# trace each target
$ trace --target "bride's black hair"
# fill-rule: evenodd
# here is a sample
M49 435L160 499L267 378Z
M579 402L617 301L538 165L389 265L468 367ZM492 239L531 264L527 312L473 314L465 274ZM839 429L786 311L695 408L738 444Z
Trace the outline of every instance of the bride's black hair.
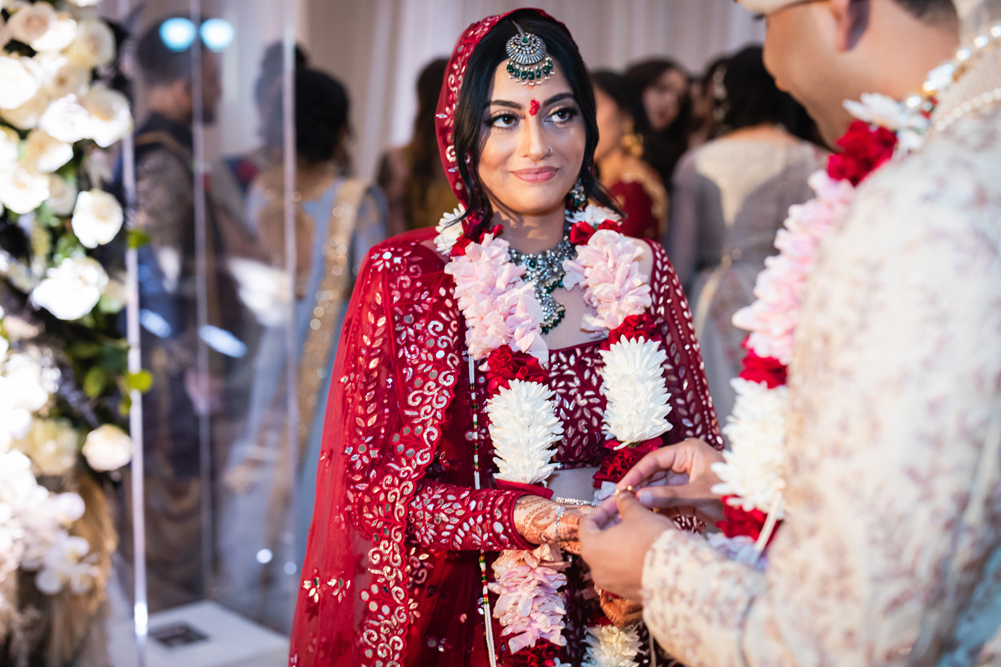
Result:
M595 98L588 71L572 38L563 26L530 10L523 12L515 12L497 24L478 44L470 57L456 104L454 127L454 145L458 171L470 197L466 215L476 215L488 223L492 216L492 207L477 175L479 156L479 140L483 122L483 114L489 102L488 93L497 67L507 59L506 45L509 39L518 33L515 21L527 33L535 34L544 41L549 54L567 79L585 124L585 151L579 177L587 198L620 213L613 199L596 179L593 169L593 158L598 139Z

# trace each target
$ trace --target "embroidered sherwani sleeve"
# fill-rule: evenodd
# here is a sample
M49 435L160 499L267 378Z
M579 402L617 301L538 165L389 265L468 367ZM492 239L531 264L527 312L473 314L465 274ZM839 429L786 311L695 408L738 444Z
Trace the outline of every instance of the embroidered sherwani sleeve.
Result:
M969 146L955 146L942 137L907 161L886 167L861 186L849 219L826 240L803 307L790 379L790 419L787 442L787 518L770 550L767 574L759 574L712 552L704 541L674 532L663 535L648 553L643 579L648 627L669 652L689 666L834 666L926 664L975 664L980 648L996 630L1001 550L1001 475L997 449L1001 416L1001 258L1001 197L995 133L992 154L981 137Z

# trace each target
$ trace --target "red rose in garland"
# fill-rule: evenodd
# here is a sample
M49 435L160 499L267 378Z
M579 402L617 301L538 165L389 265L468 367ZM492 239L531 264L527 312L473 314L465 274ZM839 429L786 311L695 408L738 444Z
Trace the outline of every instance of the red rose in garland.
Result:
M754 350L749 349L746 340L742 345L747 351L743 364L743 368L739 375L740 378L748 381L764 383L771 389L776 387L785 385L787 381L787 367L778 360L771 357L761 357Z
M586 222L579 222L574 224L571 228L569 236L570 242L574 245L583 245L587 244L595 233L600 230L608 230L619 231L619 223L611 220L606 220L595 228Z
M655 340L655 324L653 318L648 314L644 313L639 315L631 315L625 318L622 324L617 328L609 332L609 335L602 347L607 350L610 346L622 340L634 340L642 337L648 340Z
M527 353L513 351L509 346L505 345L492 351L487 360L488 369L486 373L488 384L488 395L493 396L502 389L509 388L511 380L519 380L531 382L545 382L547 378L546 372L541 366L537 358Z
M726 504L730 496L724 496L723 502L725 520L717 523L717 527L728 537L747 536L755 540L759 539L762 530L767 520L767 515L759 510L748 511ZM773 532L769 539L769 544L776 534Z
M892 157L897 143L897 137L893 132L881 127L870 129L869 125L861 121L854 121L848 131L837 143L843 152L832 155L828 163L828 175L835 180L847 179L856 187L866 176Z

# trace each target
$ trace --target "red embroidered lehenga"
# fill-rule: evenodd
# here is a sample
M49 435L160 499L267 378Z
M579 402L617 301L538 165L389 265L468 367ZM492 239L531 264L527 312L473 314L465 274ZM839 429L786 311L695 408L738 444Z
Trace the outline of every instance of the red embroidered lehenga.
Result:
M372 249L360 274L343 328L327 412L314 509L292 637L290 665L441 666L487 665L478 552L535 548L521 537L513 521L514 505L523 492L493 489L492 468L486 468L481 490L473 490L472 403L468 381L463 319L452 296L453 278L444 273L445 259L433 249L434 230L420 230L392 238ZM685 297L663 250L653 243L652 314L668 354L663 373L671 396L670 429L663 439L669 444L694 436L722 446ZM602 428L604 401L599 389L600 341L551 351L549 370L566 433L556 458L564 468L598 466L607 455ZM438 114L443 145L450 147L451 112L470 51L502 15L471 26L464 34L449 66ZM583 635L596 603L584 600L579 561L575 558L568 588L567 645L560 654L560 660L579 666L584 651ZM482 463L493 460L483 407L486 387L477 385ZM505 657L499 626L494 630L503 665L519 664ZM454 182L454 152L444 151L447 171Z

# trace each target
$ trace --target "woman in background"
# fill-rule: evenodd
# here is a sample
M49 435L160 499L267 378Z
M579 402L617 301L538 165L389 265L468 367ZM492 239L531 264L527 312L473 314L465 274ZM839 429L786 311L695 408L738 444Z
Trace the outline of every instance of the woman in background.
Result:
M599 138L595 153L595 161L600 182L614 198L625 216L621 226L622 232L633 237L659 241L666 230L667 192L658 173L641 159L643 148L642 132L646 127L645 115L638 93L623 76L607 70L592 72L591 80L594 87Z
M737 376L745 352L740 345L747 334L730 323L734 313L754 300L752 289L766 257L776 253L773 243L790 205L807 201L813 195L806 179L824 164L826 153L802 138L811 135L811 129L803 124L806 112L790 97L778 89L763 64L761 47L748 47L730 58L717 71L716 111L721 122L715 131L718 137L684 156L676 169L667 250L694 308L697 334L704 359L711 394L719 415L730 415L735 395L729 381Z
M447 59L438 59L429 63L420 73L417 84L418 106L410 142L404 146L389 148L380 161L377 180L386 195L389 207L388 228L390 235L421 228L432 227L437 224L443 212L452 211L458 204L441 165L435 133L435 111L447 63Z
M701 77L691 84L691 111L690 126L688 131L687 144L689 150L699 147L711 139L715 138L713 134L721 125L722 117L717 120L716 97L718 92L722 98L722 74L721 69L728 57L724 56L716 59L709 64Z
M644 137L643 157L660 176L665 186L670 187L675 166L687 149L687 132L690 121L690 102L688 77L683 68L673 61L666 59L650 59L630 66L623 74L640 94L649 125Z
M286 563L301 563L312 500L328 386L345 309L361 262L371 247L385 238L385 204L379 191L349 176L344 142L348 134L349 99L343 86L327 74L309 69L295 72L295 111L297 160L295 202L295 295L289 303L285 248L284 169L279 165L264 172L252 183L247 211L264 251L270 258L270 267L237 260L230 265L240 283L240 296L265 327L257 357L246 430L232 450L224 475L226 484L220 545L224 602L266 624L287 633L294 606L298 576L285 570ZM298 429L291 439L288 406L288 362L294 363ZM281 96L273 100L271 119L281 119ZM273 132L281 132L281 121L268 123ZM289 351L289 326L296 342ZM293 504L293 489L304 502Z

